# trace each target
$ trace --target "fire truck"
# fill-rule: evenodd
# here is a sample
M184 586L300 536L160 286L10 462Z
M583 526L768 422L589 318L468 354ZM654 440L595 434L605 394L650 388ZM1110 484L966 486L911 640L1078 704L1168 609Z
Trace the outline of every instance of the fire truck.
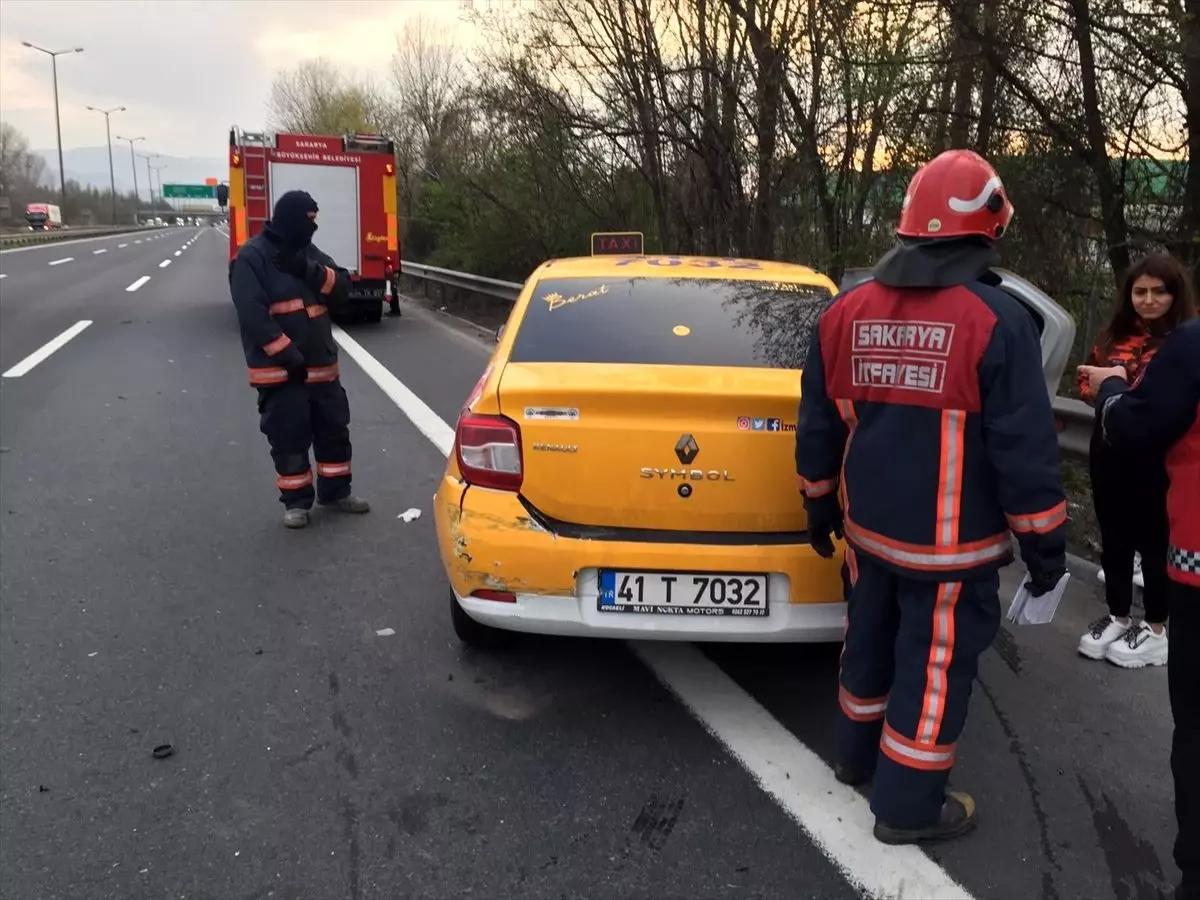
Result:
M230 269L242 244L260 232L280 196L291 190L303 190L312 195L320 208L314 244L351 273L353 287L347 304L329 309L332 317L342 320L361 319L379 323L386 302L394 315L399 315L398 284L400 266L394 145L390 139L376 134L358 133L340 136L242 131L235 126L230 130L228 199Z

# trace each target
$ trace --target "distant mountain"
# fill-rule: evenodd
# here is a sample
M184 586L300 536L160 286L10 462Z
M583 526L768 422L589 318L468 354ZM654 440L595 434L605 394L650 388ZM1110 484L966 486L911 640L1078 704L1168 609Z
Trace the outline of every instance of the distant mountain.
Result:
M165 167L154 174L156 187L160 178L165 183L203 184L207 178L215 177L223 181L228 179L228 161L220 158L190 157L178 157L162 154L152 161L153 165ZM107 189L110 185L108 150L106 146L64 149L64 163L67 179L100 189ZM134 182L130 167L129 145L125 142L113 142L113 165L116 187L119 192L133 191ZM32 151L47 161L43 183L58 183L58 168L57 149ZM137 183L143 198L147 193L146 176L146 161L137 156ZM135 145L135 153L156 153L140 143Z

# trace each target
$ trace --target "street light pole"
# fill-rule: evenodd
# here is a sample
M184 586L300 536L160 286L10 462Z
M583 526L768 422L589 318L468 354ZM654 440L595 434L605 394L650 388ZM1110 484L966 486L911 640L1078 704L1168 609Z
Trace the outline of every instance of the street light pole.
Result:
M137 154L145 160L147 169L147 179L151 214L155 211L154 198L153 181L150 160L159 158L159 154Z
M115 112L126 111L125 107L121 106L105 110L88 105L87 109L104 115L106 123L106 132L110 171L111 211L111 224L116 226L116 203L115 176L112 153L112 139L110 123L110 115Z
M169 166L165 164L159 164L152 167L155 173L157 173L159 189L159 199L162 200L162 183L161 170Z
M56 60L58 55L83 52L83 47L77 47L64 50L54 51L35 45L27 41L23 41L22 45L28 48L36 50L50 56L52 60L52 69L58 154L60 174L60 192L62 208L60 212L63 217L63 223L66 224L66 211L65 170L63 158L63 153L59 107Z
M135 157L133 148L134 143L145 140L144 136L130 138L117 135L116 138L128 142L130 147L131 161L131 168L134 182L135 202L134 210L135 214L135 221L138 217L138 212L140 205L140 195L137 178Z

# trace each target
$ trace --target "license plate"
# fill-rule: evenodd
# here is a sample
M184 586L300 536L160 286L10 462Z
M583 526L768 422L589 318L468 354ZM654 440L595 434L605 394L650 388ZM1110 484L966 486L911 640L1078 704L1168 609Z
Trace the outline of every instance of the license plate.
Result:
M764 617L769 615L768 576L764 574L689 573L677 572L645 572L602 570L599 574L598 611L610 613L640 613L674 615Z

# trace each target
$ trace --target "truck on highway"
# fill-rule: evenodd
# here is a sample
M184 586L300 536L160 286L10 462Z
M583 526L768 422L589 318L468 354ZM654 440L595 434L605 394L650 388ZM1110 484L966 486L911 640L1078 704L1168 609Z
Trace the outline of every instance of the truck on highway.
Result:
M241 246L260 231L280 196L290 190L303 190L312 195L320 208L315 244L351 274L352 288L349 300L339 308L330 306L330 315L338 320L359 319L379 323L385 302L395 315L399 315L398 282L400 268L394 143L383 135L359 133L337 136L288 133L245 132L234 126L229 135L229 246L230 268Z
M56 205L44 203L31 203L26 206L25 217L28 226L31 231L62 229L63 225L60 209Z

